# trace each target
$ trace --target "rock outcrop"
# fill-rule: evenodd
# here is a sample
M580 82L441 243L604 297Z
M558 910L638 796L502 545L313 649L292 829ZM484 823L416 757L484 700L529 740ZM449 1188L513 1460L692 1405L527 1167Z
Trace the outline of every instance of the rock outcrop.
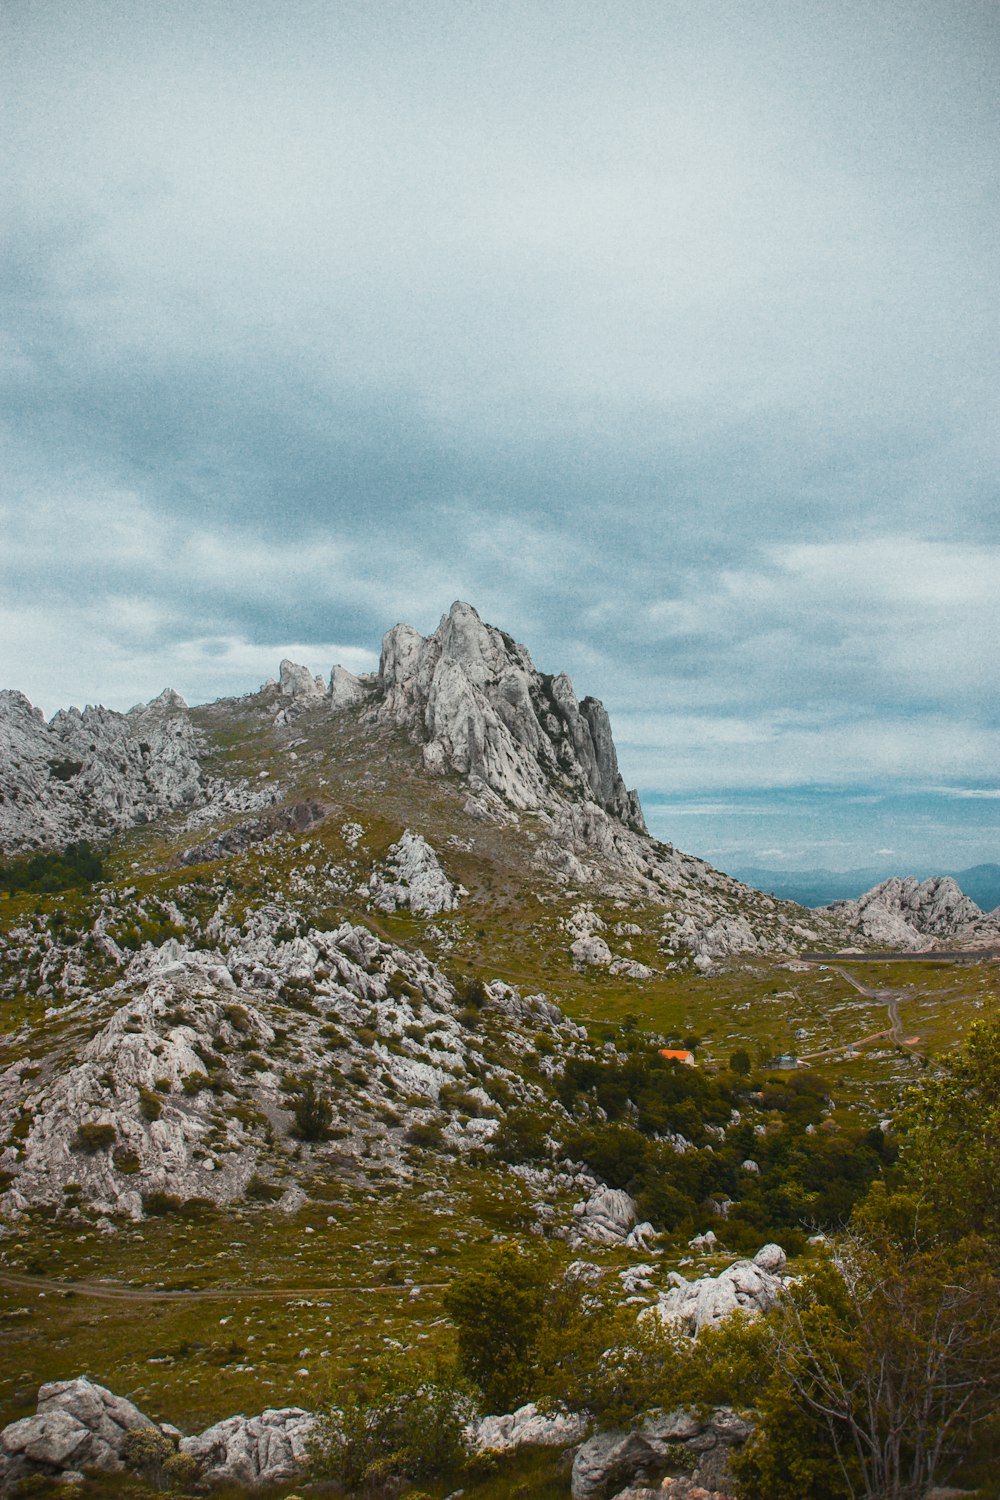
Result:
M718 1408L706 1419L681 1409L651 1417L634 1430L599 1431L581 1446L574 1459L572 1471L572 1500L606 1500L624 1486L640 1481L652 1485L696 1459L692 1481L702 1489L717 1490L732 1481L727 1462L730 1452L744 1444L753 1431L748 1423L729 1408Z
M590 1423L583 1414L560 1411L543 1413L533 1401L508 1414L485 1416L472 1423L466 1430L465 1439L472 1452L507 1452L523 1445L569 1447L582 1440Z
M1000 940L1000 918L997 913L986 914L963 892L952 877L944 876L920 881L913 877L894 877L874 887L856 900L833 903L826 911L849 925L869 940L892 948L920 950L932 947L935 940L960 941L974 944Z
M570 1241L571 1245L578 1246L588 1242L611 1245L620 1245L625 1243L637 1217L636 1201L623 1190L606 1187L598 1190L587 1200L574 1205L574 1223Z
M680 1325L688 1333L696 1335L706 1327L714 1326L734 1312L741 1311L752 1316L767 1312L776 1304L789 1281L782 1274L786 1264L785 1251L774 1243L765 1245L751 1260L738 1260L714 1277L708 1275L689 1282L675 1272L669 1273L670 1290L660 1294L657 1304L640 1317L655 1316L662 1322Z
M405 728L424 745L425 764L433 771L454 770L479 780L517 809L545 809L567 798L587 800L630 827L645 831L637 794L624 788L606 711L596 699L577 700L568 676L547 677L536 670L526 649L503 632L483 623L473 607L457 601L432 635L426 639L409 625L397 625L384 637L379 676L383 697L380 715Z
M198 754L198 739L183 700L169 689L151 702L121 714L98 706L58 711L48 723L21 692L0 691L0 849L10 852L62 844L78 839L99 837L111 831L150 821L168 811L204 800L205 791Z
M388 913L405 907L415 914L427 916L454 909L458 904L458 893L445 874L435 852L423 837L406 830L397 843L388 850L388 870L386 874L374 877L372 883L372 897L375 905Z
M157 1430L154 1423L127 1400L82 1376L73 1380L48 1383L38 1390L36 1415L12 1423L0 1433L0 1493L6 1493L15 1482L34 1473L55 1475L67 1471L79 1473L84 1468L107 1472L122 1469L122 1450L128 1433L141 1428Z
M206 774L200 763L201 742L183 698L168 688L156 698L123 714L98 706L60 710L48 722L21 692L0 690L0 852L9 854L60 846L79 839L100 840L120 830L150 822L178 809L191 808L195 826L230 812L256 810L273 804L278 790L253 786L243 779L225 780Z
M33 1475L82 1479L81 1471L115 1472L127 1467L129 1434L138 1430L169 1436L166 1453L179 1437L179 1450L200 1464L200 1485L229 1484L255 1488L279 1483L304 1472L309 1456L309 1440L316 1422L315 1416L301 1408L267 1409L257 1417L234 1416L215 1424L199 1435L184 1438L174 1428L157 1426L132 1403L84 1377L43 1385L38 1392L36 1415L10 1424L0 1435L0 1493L8 1494L18 1481Z
M309 1441L316 1423L316 1417L302 1408L268 1409L256 1417L235 1416L214 1424L199 1435L180 1439L180 1451L198 1460L202 1466L203 1481L208 1484L235 1484L252 1488L279 1483L303 1471L309 1456Z
M371 689L371 680L359 678L338 663L332 669L328 693L330 707L334 712L353 707L362 702L368 697Z

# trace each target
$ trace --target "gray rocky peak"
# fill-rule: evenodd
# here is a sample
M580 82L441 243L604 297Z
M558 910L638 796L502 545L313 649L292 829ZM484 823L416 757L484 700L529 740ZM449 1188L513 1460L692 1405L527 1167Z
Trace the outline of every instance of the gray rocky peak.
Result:
M353 706L363 701L366 696L365 684L356 676L338 663L332 669L328 693L331 709L336 711Z
M96 705L58 711L48 723L20 692L0 691L0 848L7 850L34 848L102 834L150 820L173 808L193 804L203 796L197 736L182 698L168 689L148 705L138 705L125 715Z
M942 876L920 881L913 877L893 877L869 890L856 900L835 903L827 910L848 922L870 940L895 947L915 950L932 946L935 939L959 939L972 942L995 941L1000 932L1000 921L995 914L985 915L975 903L965 895L952 877Z
M279 685L282 696L302 700L322 698L326 692L326 686L322 677L313 675L306 666L294 663L288 659L283 659L280 665L279 674Z
M568 800L591 802L630 827L645 831L638 795L626 789L620 774L608 717L601 703L589 697L578 703L569 677L541 675L535 668L526 649L501 630L483 623L474 607L457 601L432 635L424 639L411 625L397 625L384 637L379 677L383 693L381 716L405 728L424 745L425 764L437 771L455 770L478 779L517 809L545 810Z

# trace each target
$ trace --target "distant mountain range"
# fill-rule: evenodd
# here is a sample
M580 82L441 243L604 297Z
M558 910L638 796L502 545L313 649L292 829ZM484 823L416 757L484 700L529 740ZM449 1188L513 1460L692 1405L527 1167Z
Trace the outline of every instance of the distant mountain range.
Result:
M783 899L793 900L807 907L821 907L837 900L854 899L893 875L912 875L921 880L940 875L951 875L964 893L984 911L989 912L1000 906L1000 864L984 863L959 871L945 871L928 867L902 870L883 867L862 868L839 872L820 869L808 869L799 871L777 870L754 866L741 866L728 872L744 883Z

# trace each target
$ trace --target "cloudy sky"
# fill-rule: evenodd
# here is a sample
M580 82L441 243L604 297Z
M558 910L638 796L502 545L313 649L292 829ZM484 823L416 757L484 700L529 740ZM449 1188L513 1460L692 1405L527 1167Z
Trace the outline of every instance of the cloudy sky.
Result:
M401 618L428 632L458 596L609 706L627 779L641 789L653 831L722 864L956 866L1000 857L997 322L1000 9L993 0L654 0L504 0L159 0L9 0L0 13L4 151L3 497L0 501L0 676L46 709L91 700L122 708L170 683L194 701L255 687L286 653L315 667L374 665L382 631Z

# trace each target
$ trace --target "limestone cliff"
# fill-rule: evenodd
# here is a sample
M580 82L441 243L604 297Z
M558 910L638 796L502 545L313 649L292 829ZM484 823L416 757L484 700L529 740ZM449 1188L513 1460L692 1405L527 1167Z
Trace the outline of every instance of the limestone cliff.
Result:
M595 698L578 701L566 674L551 677L537 672L526 649L502 631L483 623L474 607L457 601L432 635L426 638L409 625L398 624L384 637L379 676L383 696L380 716L406 728L424 744L424 761L431 770L453 770L478 779L518 810L551 809L566 801L590 801L631 828L646 831L637 793L626 789L619 768L607 712Z

